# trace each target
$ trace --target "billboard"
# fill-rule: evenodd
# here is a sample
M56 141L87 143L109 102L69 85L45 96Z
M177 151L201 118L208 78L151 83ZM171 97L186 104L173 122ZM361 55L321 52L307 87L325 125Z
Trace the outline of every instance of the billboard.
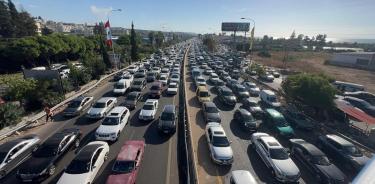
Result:
M242 22L223 22L222 25L222 31L241 31L248 32L250 27L250 23Z

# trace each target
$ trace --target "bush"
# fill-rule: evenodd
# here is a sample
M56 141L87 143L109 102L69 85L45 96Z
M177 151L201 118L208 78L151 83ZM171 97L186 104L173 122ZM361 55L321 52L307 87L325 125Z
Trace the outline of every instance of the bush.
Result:
M55 81L45 80L41 80L39 81L38 82L38 86L36 90L32 91L26 96L26 101L25 108L28 112L29 111L40 109L42 108L44 104L48 104L49 106L53 106L59 103L64 100L64 94L62 93L57 92L58 85Z
M8 126L17 124L21 119L23 112L22 108L19 107L11 103L6 103L0 106L0 129L1 129Z

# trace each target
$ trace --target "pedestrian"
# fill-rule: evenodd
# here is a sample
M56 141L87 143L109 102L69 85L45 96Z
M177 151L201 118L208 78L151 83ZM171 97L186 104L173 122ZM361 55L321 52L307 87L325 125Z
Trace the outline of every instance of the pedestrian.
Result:
M53 113L49 106L46 104L44 108L44 110L46 114L46 121L47 123L49 119L52 120Z

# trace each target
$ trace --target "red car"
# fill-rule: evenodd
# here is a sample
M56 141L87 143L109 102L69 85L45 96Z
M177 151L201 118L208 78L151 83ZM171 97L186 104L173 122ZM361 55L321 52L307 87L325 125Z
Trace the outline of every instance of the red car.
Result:
M132 141L127 141L122 147L112 168L112 173L108 178L106 183L109 184L131 184L135 183L139 168L140 167L143 156L145 145L144 141L136 140Z

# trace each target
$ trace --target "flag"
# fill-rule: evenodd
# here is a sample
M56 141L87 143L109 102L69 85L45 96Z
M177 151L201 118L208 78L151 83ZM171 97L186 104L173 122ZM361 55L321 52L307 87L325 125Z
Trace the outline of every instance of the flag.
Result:
M254 37L254 32L255 28L254 26L251 32L250 45L249 49L250 49L251 52L252 50L253 43Z
M111 33L109 20L105 23L104 27L106 32L106 44L110 47L112 47L112 37Z

